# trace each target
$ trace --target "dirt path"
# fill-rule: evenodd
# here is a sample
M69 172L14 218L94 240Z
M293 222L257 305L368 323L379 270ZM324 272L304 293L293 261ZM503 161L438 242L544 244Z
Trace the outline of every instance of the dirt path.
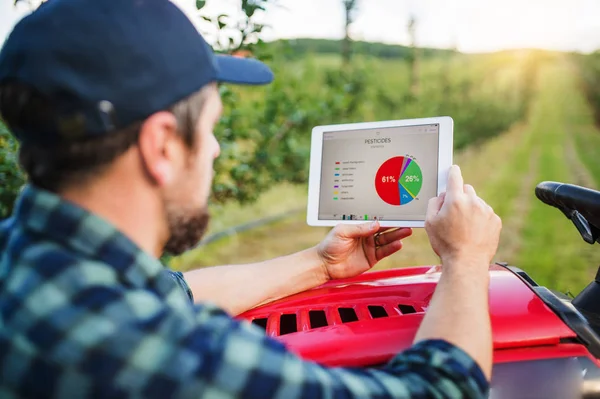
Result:
M519 194L515 200L512 212L503 218L503 229L501 233L500 243L496 257L496 260L511 263L510 260L514 254L519 252L521 245L521 233L525 224L525 217L529 212L533 200L531 187L535 185L535 181L540 153L536 150L531 156L527 171L524 175L519 190Z

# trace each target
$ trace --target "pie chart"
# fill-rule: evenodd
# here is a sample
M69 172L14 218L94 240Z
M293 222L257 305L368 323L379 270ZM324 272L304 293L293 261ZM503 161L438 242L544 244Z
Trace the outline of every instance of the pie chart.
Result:
M409 157L399 156L387 160L380 166L377 172L375 180L375 185L377 193L382 200L390 205L399 206L408 204L414 200L418 195L421 189L423 180L421 169L415 160Z

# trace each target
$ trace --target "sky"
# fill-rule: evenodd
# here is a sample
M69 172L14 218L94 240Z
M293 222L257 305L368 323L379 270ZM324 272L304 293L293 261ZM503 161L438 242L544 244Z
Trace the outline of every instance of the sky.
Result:
M408 44L407 22L412 14L417 18L417 44L425 47L455 48L464 52L487 52L515 48L540 48L553 50L589 52L600 49L600 0L359 0L359 11L351 32L353 39L398 44ZM274 4L259 18L270 27L264 31L263 39L270 40L281 38L310 37L340 39L343 35L344 14L341 0L276 0ZM0 44L17 21L30 10L25 5L15 8L12 1L0 0ZM211 16L223 13L235 13L240 0L208 0L202 14ZM199 17L194 0L172 0L184 10L201 31L206 31L206 26Z

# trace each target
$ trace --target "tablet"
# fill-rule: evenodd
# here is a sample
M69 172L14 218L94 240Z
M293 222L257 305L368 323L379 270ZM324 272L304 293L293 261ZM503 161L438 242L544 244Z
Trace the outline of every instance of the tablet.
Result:
M440 117L318 126L312 129L307 214L307 223L311 226L334 226L341 223L354 224L377 220L383 227L424 227L428 201L446 190L447 174L453 162L453 121L451 117Z

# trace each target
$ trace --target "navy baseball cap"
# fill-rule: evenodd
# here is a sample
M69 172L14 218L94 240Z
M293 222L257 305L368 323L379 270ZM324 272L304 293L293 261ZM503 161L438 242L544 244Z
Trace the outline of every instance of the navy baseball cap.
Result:
M129 125L168 107L212 82L254 85L269 84L273 79L273 74L267 65L256 60L216 54L183 12L169 0L49 0L16 24L0 51L0 83L17 82L32 86L51 101L56 113L56 122L41 131L12 131L20 141L53 142L103 134Z

